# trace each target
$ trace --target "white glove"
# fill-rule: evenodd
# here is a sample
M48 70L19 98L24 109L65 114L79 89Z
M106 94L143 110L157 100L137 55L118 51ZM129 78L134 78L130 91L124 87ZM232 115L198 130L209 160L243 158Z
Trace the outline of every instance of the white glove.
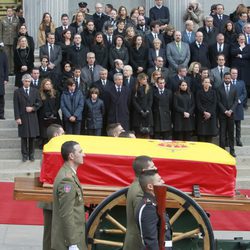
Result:
M69 246L68 250L79 250L78 246L76 245L73 245Z
M2 41L0 44L0 47L4 47L4 43Z

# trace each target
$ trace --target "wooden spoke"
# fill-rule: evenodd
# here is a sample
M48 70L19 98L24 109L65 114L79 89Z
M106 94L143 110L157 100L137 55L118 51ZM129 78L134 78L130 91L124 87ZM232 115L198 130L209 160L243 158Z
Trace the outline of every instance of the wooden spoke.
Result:
M173 242L175 242L186 238L190 238L190 237L198 235L200 233L200 229L198 228L193 230L192 230L178 235L174 237L173 238Z
M100 234L101 233L110 234L124 234L124 231L123 231L119 229L99 229Z
M107 220L108 220L113 224L123 231L125 234L126 232L126 228L115 219L111 216L108 214L105 216Z
M108 246L121 247L123 246L123 243L121 242L110 241L106 240L94 239L93 243L96 244L104 245Z
M180 216L185 210L183 207L180 207L177 211L170 219L170 224L173 225L174 223Z

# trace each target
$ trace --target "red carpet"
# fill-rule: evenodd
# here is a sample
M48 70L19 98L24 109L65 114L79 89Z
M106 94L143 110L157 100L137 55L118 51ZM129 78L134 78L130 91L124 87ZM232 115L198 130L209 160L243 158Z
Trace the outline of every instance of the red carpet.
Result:
M0 183L0 194L1 192L0 201L0 207L1 211L0 216L0 224L6 224L29 225L43 225L43 220L42 209L37 208L37 202L29 201L17 201L13 200L13 193L14 183ZM242 231L250 231L250 211L209 211L211 220L214 230ZM250 190L241 190L242 193L250 195Z

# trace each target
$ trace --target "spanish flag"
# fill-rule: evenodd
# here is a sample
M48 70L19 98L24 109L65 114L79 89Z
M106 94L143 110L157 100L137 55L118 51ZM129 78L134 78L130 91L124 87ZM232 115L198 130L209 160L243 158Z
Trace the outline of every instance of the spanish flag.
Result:
M173 186L185 192L192 192L193 185L199 185L201 193L210 195L229 196L234 196L235 192L236 176L236 164L235 159L228 152L213 144L197 142L167 141L144 139L120 138L91 136L69 135L62 136L53 138L49 143L44 146L40 180L44 182L52 184L57 173L63 163L61 155L61 145L66 141L72 140L78 142L86 155L83 165L79 166L77 174L82 184L89 185L94 185L124 187L130 185L135 177L132 167L132 163L136 156L145 155L152 157L155 165L166 184Z

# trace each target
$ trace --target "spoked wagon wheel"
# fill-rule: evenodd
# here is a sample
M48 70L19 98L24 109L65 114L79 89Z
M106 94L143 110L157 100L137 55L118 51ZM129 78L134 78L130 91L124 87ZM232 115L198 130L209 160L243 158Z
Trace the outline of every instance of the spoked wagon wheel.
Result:
M213 231L209 220L206 214L200 206L190 197L184 193L172 187L168 186L167 189L167 198L166 207L170 218L170 222L173 228L173 245L174 249L195 249L214 250L214 240ZM88 250L109 250L122 249L126 230L126 207L125 207L128 188L125 188L114 193L101 202L95 209L89 218L86 228L86 232L88 244Z

